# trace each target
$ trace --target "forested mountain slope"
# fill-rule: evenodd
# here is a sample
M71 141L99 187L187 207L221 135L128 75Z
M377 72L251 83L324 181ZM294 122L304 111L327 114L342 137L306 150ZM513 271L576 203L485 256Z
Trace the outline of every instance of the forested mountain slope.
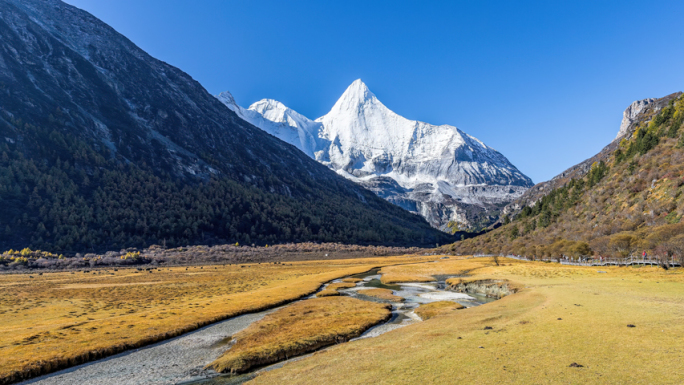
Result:
M680 92L655 101L650 108L643 109L620 137L596 156L548 182L546 192L522 201L512 220L501 227L484 235L455 243L448 247L461 253L483 252L488 253L511 253L527 255L588 255L593 253L602 255L625 256L646 251L662 256L677 256L681 259L684 254L684 223L680 223L684 210L684 120L684 97Z
M324 167L292 147L239 118L183 71L153 58L105 24L86 12L56 0L1 0L0 5L0 249L30 246L55 251L83 251L155 244L178 245L221 242L270 243L285 241L328 241L374 243L443 243L445 235L430 228L422 218L397 208Z
M550 180L536 184L504 209L504 214L512 215L516 215L523 207L531 205L553 190L566 184L571 180L585 177L590 170L593 164L602 161L608 161L620 144L622 139L629 139L640 123L648 121L663 108L667 107L670 102L682 94L678 92L662 98L654 99L652 98L636 101L629 106L623 113L623 120L617 137L597 154L590 158L580 163L569 168Z

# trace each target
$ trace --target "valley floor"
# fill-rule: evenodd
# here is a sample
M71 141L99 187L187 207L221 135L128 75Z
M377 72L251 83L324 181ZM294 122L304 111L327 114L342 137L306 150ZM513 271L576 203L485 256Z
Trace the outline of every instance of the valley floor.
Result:
M314 293L326 282L342 277L367 271L374 267L430 260L436 257L414 256L342 260L160 268L145 270L126 268L49 273L32 272L0 275L0 378L0 384L10 383L73 366L168 339L216 322L243 314L266 310Z
M655 267L585 267L501 259L498 266L491 258L443 258L439 256L404 256L348 260L176 268L138 272L134 269L91 273L51 273L40 276L25 274L0 276L0 354L2 383L30 377L178 335L216 321L271 308L316 292L323 283L381 266L382 284L392 289L391 282L425 282L446 280L453 285L482 282L501 284L515 293L479 307L437 306L426 321L410 324L378 336L336 345L273 370L259 372L253 381L257 384L288 383L316 384L325 383L478 383L482 384L629 383L684 384L681 364L684 360L684 269L663 270ZM185 378L185 372L174 375L174 352L193 339L201 343L196 356L180 359L207 363L218 357L217 342L245 327L238 318L224 322L155 348L160 367L145 368L149 378ZM111 361L121 363L146 359L145 350ZM124 375L129 383L135 383L135 373L112 367L112 376ZM288 306L282 315L298 317L295 306ZM52 383L59 378L42 377L44 384ZM345 279L353 285L360 279Z
M571 383L622 384L631 383L684 384L684 373L681 369L684 356L684 269L665 271L656 267L627 268L604 268L569 266L504 259L501 266L496 266L491 259L480 258L386 268L397 274L439 274L469 271L472 279L507 280L520 289L517 293L482 306L449 312L426 321L402 328L377 337L341 345L258 376L254 384L292 383L303 384L338 383L347 384L452 383L501 384L505 383L536 384Z

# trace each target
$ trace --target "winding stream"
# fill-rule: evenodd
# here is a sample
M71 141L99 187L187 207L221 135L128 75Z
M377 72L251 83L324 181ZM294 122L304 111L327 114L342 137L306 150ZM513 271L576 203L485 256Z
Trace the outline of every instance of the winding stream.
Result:
M244 329L278 308L261 312L239 316L220 322L163 342L64 370L21 383L22 384L57 385L86 384L110 385L129 384L175 384L230 385L241 384L255 377L261 372L281 368L285 363L305 358L311 354L297 357L258 369L250 373L239 375L223 375L210 370L205 370L204 366L214 361L230 347L226 342L228 337ZM363 279L352 288L338 290L341 294L368 301L387 303L392 304L392 316L390 320L368 330L356 339L371 338L402 327L421 321L414 311L421 304L445 300L457 302L467 307L477 306L494 300L483 296L469 295L449 291L446 287L445 280L454 276L436 275L437 282L421 283L404 283L389 285L384 284L380 281L379 268L350 277ZM394 295L404 298L403 302L392 302L364 295L362 291L374 288L383 288L392 290ZM313 298L315 294L303 299ZM339 278L334 283L343 281ZM326 289L327 284L320 289Z
M450 300L467 307L477 306L495 300L483 296L458 293L447 290L445 280L457 276L453 275L447 275L435 276L437 282L418 283L383 284L380 280L381 276L375 270L361 276L353 276L364 279L355 288L338 290L343 294L364 300L378 302L391 303L393 316L388 322L374 327L370 329L357 339L377 336L398 328L422 321L413 311L422 304L439 301ZM364 295L362 291L374 288L383 288L392 290L394 295L404 298L404 302L391 302Z
M434 276L437 281L425 283L411 283L383 284L380 279L379 269L374 269L366 273L353 275L349 277L363 279L352 288L338 290L341 294L359 299L368 301L392 304L392 316L389 321L371 328L358 337L351 340L376 337L390 331L422 321L419 316L413 311L422 304L439 301L450 300L458 303L466 307L471 307L494 301L494 299L479 295L458 293L448 290L445 282L448 278L457 277L457 275L438 275ZM249 373L238 375L207 373L209 378L180 383L186 385L238 385L253 379L261 372L277 369L288 363L308 357L310 353L261 368ZM363 290L381 288L392 290L394 295L404 298L403 302L393 302L364 295ZM342 282L342 278L330 282L335 283ZM321 290L325 289L329 284L325 284ZM307 298L314 298L314 294Z

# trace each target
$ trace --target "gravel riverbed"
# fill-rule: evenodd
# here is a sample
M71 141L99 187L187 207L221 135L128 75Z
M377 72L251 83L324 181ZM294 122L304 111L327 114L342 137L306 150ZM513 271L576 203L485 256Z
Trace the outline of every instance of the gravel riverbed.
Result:
M214 372L204 370L204 366L212 362L230 347L226 342L227 337L235 334L274 310L243 315L212 325L173 339L90 363L78 366L25 382L20 384L55 385L84 385L88 384L107 385L173 384L210 377Z

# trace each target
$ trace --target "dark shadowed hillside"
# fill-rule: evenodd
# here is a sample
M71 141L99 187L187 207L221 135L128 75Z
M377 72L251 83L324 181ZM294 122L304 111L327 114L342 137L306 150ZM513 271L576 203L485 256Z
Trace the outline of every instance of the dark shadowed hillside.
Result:
M120 34L90 14L56 0L2 0L0 10L0 249L30 246L58 251L100 250L130 246L169 245L227 242L266 244L284 241L325 241L406 244L445 242L445 234L432 230L423 219L400 209L342 178L289 145L244 122L184 72L149 56Z

